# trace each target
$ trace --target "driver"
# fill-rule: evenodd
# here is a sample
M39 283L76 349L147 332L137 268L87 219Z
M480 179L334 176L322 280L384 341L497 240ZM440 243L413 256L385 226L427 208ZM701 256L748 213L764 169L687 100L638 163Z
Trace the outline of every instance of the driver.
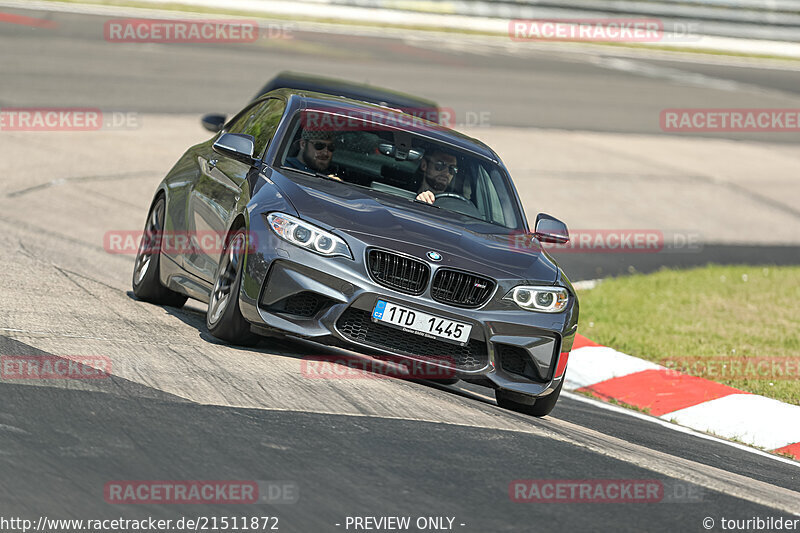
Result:
M287 166L308 172L320 172L326 174L330 174L331 161L335 145L335 137L333 131L320 130L303 130L299 146L300 150L296 156L287 158L285 162Z
M437 148L425 155L420 163L420 169L423 179L416 200L425 202L430 204L434 203L436 194L440 194L444 192L458 171L457 162L457 157L453 154Z

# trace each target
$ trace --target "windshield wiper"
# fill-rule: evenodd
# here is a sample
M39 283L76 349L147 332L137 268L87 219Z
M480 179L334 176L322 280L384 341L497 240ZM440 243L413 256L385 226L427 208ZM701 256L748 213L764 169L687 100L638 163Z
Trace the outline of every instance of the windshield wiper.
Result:
M313 172L292 167L283 166L280 168L293 171L307 175L335 181L342 182L342 180L338 179L326 174L317 171Z

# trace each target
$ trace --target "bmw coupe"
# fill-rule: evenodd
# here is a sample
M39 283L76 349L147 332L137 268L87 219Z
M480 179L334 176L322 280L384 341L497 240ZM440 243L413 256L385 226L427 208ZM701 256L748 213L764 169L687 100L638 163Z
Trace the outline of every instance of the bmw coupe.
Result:
M182 306L189 297L208 303L207 326L211 334L230 343L252 345L264 336L287 335L364 352L452 366L459 379L493 388L500 406L537 416L549 414L558 399L578 322L578 299L568 279L540 242L568 242L567 226L551 216L540 213L531 231L512 180L497 154L482 142L395 109L340 97L292 89L279 89L260 97L231 119L210 140L189 148L159 185L151 204L133 275L133 291L139 298L159 305ZM183 235L190 245L175 253L165 236ZM210 234L223 236L218 241L204 238Z

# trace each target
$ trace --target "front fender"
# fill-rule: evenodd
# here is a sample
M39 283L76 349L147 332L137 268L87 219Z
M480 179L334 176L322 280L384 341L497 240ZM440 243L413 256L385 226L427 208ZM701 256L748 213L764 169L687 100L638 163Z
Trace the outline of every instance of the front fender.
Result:
M269 212L277 211L296 216L297 212L281 189L269 178L271 171L259 175L259 181L253 189L257 192L243 208L240 214L248 232L249 242L248 250L246 255L239 296L241 312L245 319L251 322L260 322L257 306L260 290L265 280L272 262L276 258L278 239L269 227L263 215Z

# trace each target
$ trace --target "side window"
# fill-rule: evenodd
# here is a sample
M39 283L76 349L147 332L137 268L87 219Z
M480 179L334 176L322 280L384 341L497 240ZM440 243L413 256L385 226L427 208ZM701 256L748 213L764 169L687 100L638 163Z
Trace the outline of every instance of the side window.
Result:
M281 99L271 98L248 108L229 122L226 132L252 135L255 139L255 145L254 156L262 157L269 143L273 137L285 109L285 104Z
M273 98L266 101L265 104L255 110L253 114L253 118L251 122L247 124L245 133L253 135L255 139L255 155L259 158L263 156L277 129L279 123L284 113L285 103L279 99Z
M515 207L516 199L510 195L512 190L501 173L495 169L490 172L490 178L494 186L499 204L494 208L498 209L497 214L497 221L502 224L513 229L518 229L519 219Z
M478 196L482 201L478 207L487 220L503 225L506 225L502 201L499 195L498 189L493 181L489 176L484 168L480 165L477 186ZM494 180L500 179L498 175L493 175Z
M244 129L252 118L255 111L260 104L255 104L257 105L250 106L241 112L228 122L224 129L225 132L230 133L245 133Z

